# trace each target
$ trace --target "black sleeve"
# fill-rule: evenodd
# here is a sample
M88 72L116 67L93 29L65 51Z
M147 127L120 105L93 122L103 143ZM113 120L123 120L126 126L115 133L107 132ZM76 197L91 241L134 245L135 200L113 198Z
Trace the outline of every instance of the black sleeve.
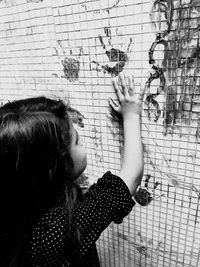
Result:
M104 176L97 181L97 183L92 185L86 195L83 202L79 203L76 207L74 213L74 219L80 235L81 244L82 252L87 250L99 237L103 230L105 230L109 224L113 221L118 224L122 222L123 218L129 214L135 204L131 196L128 188L124 182L121 178L115 175L111 174L111 172L107 172Z

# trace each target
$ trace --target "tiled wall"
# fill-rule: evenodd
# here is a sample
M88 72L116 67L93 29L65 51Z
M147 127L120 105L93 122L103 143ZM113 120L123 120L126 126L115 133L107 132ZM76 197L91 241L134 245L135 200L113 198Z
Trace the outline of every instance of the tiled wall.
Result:
M200 59L199 34L200 20L200 2L195 0L66 0L0 0L0 101L3 103L9 100L41 95L68 100L84 117L84 128L78 129L86 146L88 157L88 167L86 173L91 184L107 170L117 173L120 168L120 154L122 150L122 131L117 122L111 117L107 99L111 97L116 98L111 83L111 76L117 76L122 70L128 75L134 75L136 91L147 82L148 86L144 101L144 108L142 116L142 135L144 147L145 163L144 177L141 185L144 193L149 192L152 201L143 201L144 206L137 204L121 225L112 225L103 233L98 242L98 249L102 266L106 267L159 266L179 267L186 266L200 266L200 225L199 212L200 190L200 114L199 65Z

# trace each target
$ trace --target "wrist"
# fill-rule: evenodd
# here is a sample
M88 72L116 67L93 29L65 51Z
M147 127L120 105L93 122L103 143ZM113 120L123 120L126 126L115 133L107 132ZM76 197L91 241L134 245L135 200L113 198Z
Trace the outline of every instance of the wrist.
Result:
M126 114L123 118L124 123L126 121L131 121L140 120L140 114L134 113L132 114Z

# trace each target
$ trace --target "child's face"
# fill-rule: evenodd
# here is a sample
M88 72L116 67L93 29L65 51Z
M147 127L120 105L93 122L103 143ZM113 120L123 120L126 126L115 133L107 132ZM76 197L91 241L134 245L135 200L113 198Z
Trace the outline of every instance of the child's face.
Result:
M84 171L87 165L87 161L85 148L82 145L80 141L80 138L77 132L73 126L71 128L72 135L71 148L71 155L74 165L74 179L78 178Z

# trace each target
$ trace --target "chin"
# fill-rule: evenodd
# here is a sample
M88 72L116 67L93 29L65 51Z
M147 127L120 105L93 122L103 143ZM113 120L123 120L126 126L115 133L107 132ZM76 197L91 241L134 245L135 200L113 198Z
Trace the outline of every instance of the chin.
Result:
M85 160L84 163L83 163L76 168L74 174L74 179L76 179L80 177L83 173L85 170L87 166L87 160Z
M87 161L86 163L80 171L79 177L81 175L82 175L85 170L87 166Z

